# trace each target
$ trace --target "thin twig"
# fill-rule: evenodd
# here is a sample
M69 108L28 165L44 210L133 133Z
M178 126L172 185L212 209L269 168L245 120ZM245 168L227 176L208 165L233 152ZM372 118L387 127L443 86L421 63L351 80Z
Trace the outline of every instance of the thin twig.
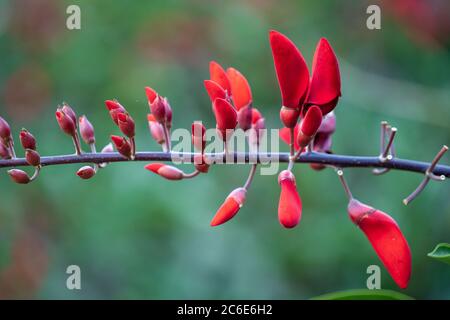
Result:
M341 183L344 189L349 200L353 199L353 196L344 176L343 170L337 167L336 172Z
M384 151L381 153L380 158L383 161L391 160L393 156L389 155L389 152L394 141L395 136L397 131L397 129L393 127L393 128L390 129L390 134L388 142L385 146Z
M248 190L252 182L256 172L257 168L257 164L253 164L251 167L248 178L247 179L243 187L244 189Z

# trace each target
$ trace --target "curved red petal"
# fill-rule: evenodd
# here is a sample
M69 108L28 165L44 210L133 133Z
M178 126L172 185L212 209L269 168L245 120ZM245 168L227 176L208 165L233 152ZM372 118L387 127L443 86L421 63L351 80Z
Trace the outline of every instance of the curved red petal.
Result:
M236 215L239 210L241 206L234 198L230 197L228 197L218 210L214 217L213 218L210 224L212 226L217 226L226 222L233 218Z
M210 74L210 79L218 84L225 90L230 94L231 93L231 89L230 82L228 78L227 74L220 64L214 61L211 61L209 66Z
M270 43L272 50L273 58L282 98L282 105L291 108L300 108L306 96L309 84L309 73L307 65L300 51L291 40L282 34L276 31L271 31L269 35Z
M153 103L157 96L158 95L156 91L153 89L147 86L146 88L145 86L145 91L149 102L152 103Z
M337 58L333 50L328 41L324 38L322 38L317 45L313 60L311 81L307 104L316 104L322 107L326 105L328 110L322 110L325 115L334 108L337 102L336 100L341 94L341 84L339 66Z
M152 163L147 165L144 168L157 174L159 169L166 164L160 163Z
M210 80L204 80L204 85L207 92L210 98L211 102L215 101L216 98L226 99L227 95L225 91L219 84L214 81Z
M234 129L236 127L237 119L237 115L236 111L233 107L227 100L218 98L214 102L213 107L216 120L217 126L220 130Z
M400 288L405 289L408 285L411 273L411 254L409 246L405 238L395 220L385 213L363 204L356 200L352 200L348 208L349 214L353 222L359 226L366 236L380 259L393 279Z
M317 106L312 106L307 111L305 116L301 122L301 126L300 127L303 134L307 136L312 136L316 133L320 126L322 122L322 113L319 107Z
M243 107L249 105L252 101L252 95L250 86L246 78L237 70L233 68L227 68L227 74L230 82L232 99L237 110L239 110Z

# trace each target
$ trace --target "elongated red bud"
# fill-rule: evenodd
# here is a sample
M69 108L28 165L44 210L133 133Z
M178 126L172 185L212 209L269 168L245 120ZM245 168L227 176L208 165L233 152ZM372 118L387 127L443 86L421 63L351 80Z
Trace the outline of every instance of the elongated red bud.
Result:
M397 224L388 214L360 202L357 200L353 199L349 202L348 211L351 221L362 230L372 245L375 251L382 262L393 279L400 288L405 289L408 285L411 273L411 254L409 246L405 238Z
M84 114L83 116L79 117L79 125L80 133L82 138L86 144L90 145L95 143L95 137L94 128L92 124L90 122Z
M291 134L290 129L285 127L286 128L281 128L279 131L279 135L282 141L288 145L290 144L291 138ZM294 147L297 152L300 148L300 147L298 144L297 139L295 139L296 136L297 138L300 129L298 128L300 127L298 124L294 127Z
M154 102L158 94L157 95L156 91L151 88L147 86L146 88L145 86L145 91L148 101L149 105Z
M211 102L213 102L218 98L225 99L227 98L227 94L225 90L217 83L211 80L204 80L204 85L207 92L210 98Z
M288 128L293 128L297 125L300 114L300 109L298 108L290 108L283 106L280 110L280 119L284 126Z
M237 115L236 111L228 101L223 99L215 99L213 106L215 118L216 118L217 128L223 140L226 141L229 137L227 130L231 130L235 129L237 122Z
M127 113L119 113L117 114L118 124L119 128L124 135L132 139L135 135L135 123L131 116Z
M123 137L113 135L112 134L111 139L116 149L119 153L127 158L130 158L131 156L131 146L129 142Z
M73 122L75 125L76 128L77 126L77 117L75 112L74 111L67 103L63 102L62 110L66 116L70 117L70 118Z
M81 179L85 179L86 180L92 178L95 174L96 173L94 169L95 168L93 168L89 166L84 166L80 168L76 173Z
M306 97L310 79L307 65L300 51L291 40L282 34L276 31L270 31L269 38L273 56L274 63L282 97L282 106L290 108L301 108Z
M73 121L71 117L65 114L63 110L60 108L58 108L55 114L56 116L57 121L60 128L63 132L73 137L74 136L76 135L76 125Z
M105 103L106 107L108 110L113 121L117 126L118 124L117 114L122 113L126 112L126 109L116 100L106 100Z
M321 124L322 120L322 114L320 108L316 106L313 106L307 110L305 117L301 120L300 129L297 136L297 142L301 149L302 148L306 147L314 137Z
M36 141L34 137L30 132L25 129L22 129L19 135L20 140L21 144L24 149L30 149L35 150L36 148Z
M242 188L237 188L230 193L216 213L211 222L210 225L214 227L222 224L228 221L234 217L243 205L245 201L246 197L246 189Z
M2 142L0 140L0 158L5 159L10 159L11 157L11 155L8 149L4 146Z
M232 99L237 110L239 110L244 107L252 104L252 94L250 86L246 78L237 70L233 68L227 68L227 75L230 81Z
M237 120L240 128L245 131L251 128L252 124L252 105L248 105L243 107L237 112Z
M11 136L11 130L9 125L1 116L0 119L0 138L4 140L5 141L9 140Z
M321 38L317 45L313 60L311 81L307 104L310 105L320 105L323 115L324 115L333 110L335 107L341 94L341 84L339 66L337 58L329 42L325 38Z
M227 74L220 64L214 61L211 61L209 67L210 75L210 79L216 83L230 94L231 94L231 88L229 79ZM212 99L213 102L216 99Z
M295 178L291 171L285 170L279 174L278 178L278 182L281 187L281 192L279 201L278 212L278 216L280 224L287 228L292 228L296 226L299 222L301 218L302 210L302 204L301 199L297 191Z
M8 173L12 180L13 181L19 184L28 184L30 181L30 179L27 173L21 170L17 169L12 169L8 171Z
M148 114L147 116L150 133L152 137L158 144L161 144L165 143L165 139L164 130L163 126L158 122L157 122L152 114Z
M191 127L191 131L192 143L195 149L200 152L203 153L206 145L206 138L205 140L206 129L202 123L197 121L194 121Z
M28 164L35 167L40 165L40 156L38 152L32 149L26 149L25 156L25 158Z
M177 168L172 166L161 163L153 163L146 165L144 168L155 173L169 180L179 180L183 179L183 172Z
M158 123L164 124L166 120L166 106L164 100L165 99L158 95L151 104L150 102L149 104L151 112Z
M197 170L203 173L207 173L209 169L209 165L206 161L206 159L205 155L201 154L196 154L194 157L194 165L196 169Z

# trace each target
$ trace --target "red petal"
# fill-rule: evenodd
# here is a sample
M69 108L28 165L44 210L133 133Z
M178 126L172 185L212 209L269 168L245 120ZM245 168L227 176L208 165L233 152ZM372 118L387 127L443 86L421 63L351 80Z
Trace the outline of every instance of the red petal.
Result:
M309 84L309 73L307 65L301 53L292 41L282 34L272 30L269 35L276 72L280 88L282 99L282 105L291 108L297 108L301 107L305 98Z
M341 95L341 85L339 67L337 58L333 50L328 41L323 37L318 44L314 56L312 70L312 76L309 94L308 95L308 104L316 104L322 107L334 101L334 105L325 107L327 110L322 109L324 114L332 110L335 106L337 102L337 98Z
M147 114L147 118L148 122L155 122L156 120L153 114Z
M240 206L238 202L237 202L232 198L227 198L220 208L218 210L211 222L210 225L213 226L217 226L226 222L232 218L236 215L240 208Z
M285 142L288 146L290 143L290 129L285 127L279 130L279 135L283 142ZM297 137L298 135L299 129L299 125L297 124L294 129L294 137ZM299 150L299 146L297 142L297 139L294 139L294 147L297 152Z
M302 208L302 203L299 195L296 188L295 181L291 172L289 174L292 178L281 179L280 183L281 189L280 200L279 198L278 215L279 221L284 227L288 228L292 228L296 226L299 222L301 218ZM281 172L279 178L286 174L287 170Z
M224 99L217 98L214 102L213 106L214 108L214 112L216 119L217 127L221 130L234 129L236 125L237 121L237 115L236 111L229 102Z
M358 225L368 238L378 256L395 282L400 288L405 289L408 285L411 273L411 254L409 246L405 238L395 220L385 213L381 211L377 210L358 201L353 199L349 204L348 208L349 214L353 222Z
M230 81L231 89L231 93L234 104L237 110L239 110L243 107L249 105L252 101L252 96L251 89L247 80L239 71L233 68L227 68L227 74Z
M304 118L301 123L301 127L300 127L303 134L307 136L312 136L316 133L320 126L322 121L322 113L319 107L317 106L313 106L308 109Z
M157 174L158 174L158 170L163 166L165 166L165 164L161 163L153 163L146 165L144 168Z
M221 66L221 65L214 61L211 61L209 66L210 72L210 79L218 84L225 90L230 94L231 92L231 88L229 80L227 75L225 71Z
M209 80L204 80L204 85L210 98L211 102L215 101L216 98L226 99L227 95L224 89L217 83L213 81Z
M145 87L145 91L149 102L152 103L153 103L157 96L157 95L156 91L149 87Z

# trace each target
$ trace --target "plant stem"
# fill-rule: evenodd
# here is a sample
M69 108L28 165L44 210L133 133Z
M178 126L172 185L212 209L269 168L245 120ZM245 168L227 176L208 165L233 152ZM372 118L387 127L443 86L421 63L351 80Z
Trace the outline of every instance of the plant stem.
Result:
M349 187L347 183L345 178L344 177L343 170L338 168L337 170L336 168L336 172L339 178L344 189L349 200L353 199L353 196Z
M244 189L248 190L252 182L256 172L257 168L257 164L253 164L251 167L248 178L247 179L243 187Z

